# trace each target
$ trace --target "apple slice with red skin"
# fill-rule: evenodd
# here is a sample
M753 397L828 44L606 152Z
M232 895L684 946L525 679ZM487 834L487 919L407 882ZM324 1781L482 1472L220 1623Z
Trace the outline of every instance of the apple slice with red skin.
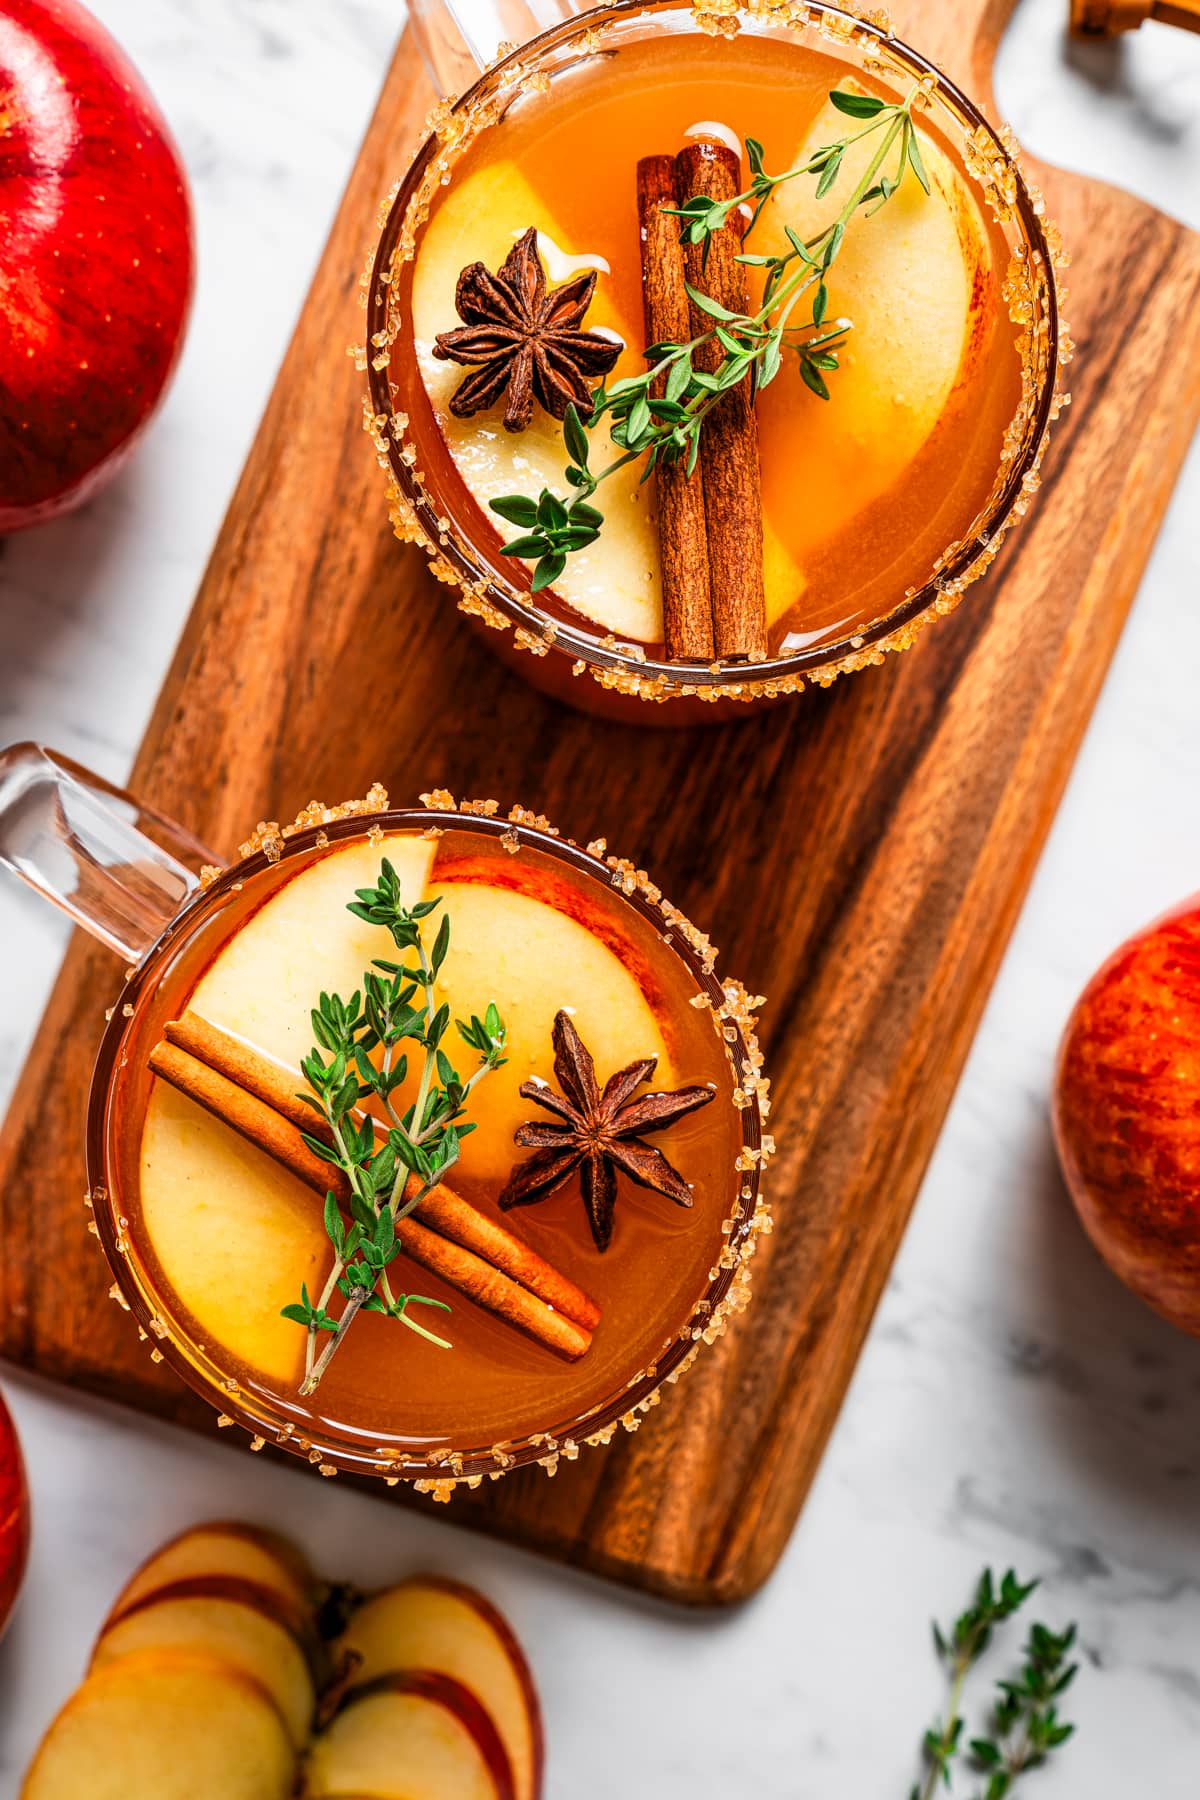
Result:
M0 1634L2 1634L13 1608L23 1577L28 1555L30 1528L28 1489L21 1450L14 1423L5 1403L0 1396Z
M404 1582L365 1601L353 1615L333 1650L334 1664L352 1664L346 1698L386 1675L416 1668L440 1672L471 1690L491 1717L506 1749L512 1769L516 1800L538 1800L543 1785L544 1741L541 1712L533 1675L518 1640L502 1615L485 1597L469 1587L446 1578L427 1576Z
M287 1539L264 1528L227 1521L216 1521L189 1529L169 1541L136 1570L117 1597L105 1623L109 1623L137 1601L177 1582L210 1576L221 1581L242 1580L273 1593L292 1619L307 1619L317 1592L316 1580L304 1557Z
M295 1788L296 1758L285 1724L261 1685L214 1658L190 1652L157 1650L128 1655L93 1673L69 1699L48 1731L21 1788L21 1800L177 1800L285 1800Z
M106 31L76 0L6 0L0 11L0 83L3 153L0 163L0 535L53 516L87 498L120 467L156 408L175 366L190 308L194 266L191 206L180 156L161 113L131 63Z
M331 1796L360 1794L378 1800L518 1800L507 1751L492 1718L470 1688L440 1672L416 1669L384 1675L349 1697L329 1726L313 1742L308 1757L305 1791L310 1800L330 1800Z
M303 1750L312 1729L321 1661L314 1625L272 1590L243 1580L212 1575L179 1580L134 1600L106 1621L93 1653L88 1672L107 1667L122 1657L157 1648L200 1651L223 1662L264 1686L285 1720L297 1752Z
M440 899L451 926L450 951L438 974L434 997L456 1017L465 1018L485 1000L495 1001L507 1031L505 1062L472 1096L471 1119L478 1129L462 1142L461 1181L495 1192L506 1180L514 1163L513 1137L532 1112L520 1089L525 1081L553 1076L552 1037L556 1013L566 1008L593 1057L601 1084L636 1058L655 1059L654 1086L679 1086L664 1025L669 1012L637 941L624 932L601 892L565 880L522 855L455 860L435 869L425 898ZM417 1073L411 1068L400 1100L405 1106L415 1101Z
M553 865L520 853L504 858L468 855L440 860L428 887L431 893L439 892L443 884L482 885L524 894L569 917L612 950L642 990L653 1010L661 1017L667 1010L654 975L629 935L621 929L620 913L594 901L587 888L569 879Z

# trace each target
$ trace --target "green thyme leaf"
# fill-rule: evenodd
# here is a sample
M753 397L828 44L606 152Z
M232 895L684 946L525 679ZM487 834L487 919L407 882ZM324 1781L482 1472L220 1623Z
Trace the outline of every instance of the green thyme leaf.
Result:
M507 522L526 529L532 527L537 521L537 503L528 497L514 495L498 498L489 503L490 509L496 513Z
M834 90L829 93L830 101L838 111L852 118L865 119L874 117L884 111L886 103L877 97L840 90Z

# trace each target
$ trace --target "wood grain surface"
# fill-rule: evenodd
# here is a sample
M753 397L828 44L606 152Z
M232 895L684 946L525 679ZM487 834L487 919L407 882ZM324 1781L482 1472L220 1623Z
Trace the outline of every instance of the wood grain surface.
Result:
M767 1577L785 1545L833 1424L999 962L1200 410L1200 239L1133 198L1088 180L1035 168L1074 255L1066 312L1080 347L1038 501L987 580L906 656L739 725L653 734L589 720L535 694L493 659L385 523L381 477L359 425L361 381L343 351L358 329L357 281L377 203L407 159L428 99L412 47L402 42L130 782L226 855L255 820L387 784L397 805L436 785L541 809L580 841L599 834L643 864L724 949L723 965L770 999L763 1026L781 1152L769 1180L778 1226L757 1263L751 1311L633 1436L546 1477L535 1469L453 1504L453 1517L584 1567L692 1604L736 1601ZM206 1431L214 1418L136 1343L130 1319L104 1299L110 1276L85 1229L82 1118L91 1062L121 971L96 947L72 945L0 1142L0 1352L26 1368ZM986 102L992 56L1012 0L908 0L895 24ZM36 1248L51 1233L68 1278L45 1285Z

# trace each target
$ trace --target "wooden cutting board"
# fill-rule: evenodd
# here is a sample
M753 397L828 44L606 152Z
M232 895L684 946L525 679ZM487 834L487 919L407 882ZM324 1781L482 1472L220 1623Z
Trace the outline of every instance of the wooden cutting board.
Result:
M744 723L667 734L603 725L539 697L492 659L384 520L382 479L359 423L361 383L343 349L358 332L357 283L377 204L411 152L429 97L412 44L403 40L131 778L131 786L226 855L261 815L288 816L314 795L337 801L382 778L399 804L436 785L543 810L580 841L600 835L643 864L724 949L724 966L770 998L763 1026L781 1152L770 1177L778 1227L756 1265L752 1310L633 1436L546 1477L536 1469L454 1502L453 1517L574 1564L689 1603L731 1602L750 1593L774 1568L814 1475L1200 409L1200 238L1120 191L1050 169L1034 171L1074 253L1066 311L1080 350L1036 505L986 581L906 656ZM82 1116L91 1062L121 971L82 940L71 946L0 1141L0 1354L42 1374L208 1432L214 1416L138 1345L130 1318L104 1300L110 1277L85 1227ZM896 25L986 102L994 50L1013 0L907 0ZM47 1284L40 1246L54 1241L62 1278Z

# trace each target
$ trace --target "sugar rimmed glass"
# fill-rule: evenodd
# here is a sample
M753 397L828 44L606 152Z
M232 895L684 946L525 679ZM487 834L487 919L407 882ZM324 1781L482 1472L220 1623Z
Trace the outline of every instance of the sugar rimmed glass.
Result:
M385 810L338 818L320 816L303 829L272 835L219 875L215 869L149 943L112 1008L93 1074L87 1121L87 1165L93 1225L115 1276L113 1296L132 1313L153 1358L163 1360L224 1418L250 1432L256 1447L270 1440L318 1465L324 1473L346 1470L408 1481L445 1495L459 1479L471 1485L533 1462L554 1468L560 1456L574 1457L581 1445L606 1442L623 1421L635 1423L701 1348L723 1332L726 1316L746 1300L749 1254L766 1217L760 1205L760 1164L766 1147L756 1092L759 1066L741 990L716 978L701 940L636 872L559 838L523 816L508 819L441 806L438 811ZM604 1392L578 1416L549 1417L526 1438L447 1447L444 1438L426 1448L408 1437L390 1443L360 1428L343 1436L308 1426L297 1414L232 1377L229 1357L205 1349L164 1291L129 1216L137 1209L123 1199L119 1134L131 1121L121 1119L117 1092L142 1009L151 1006L165 978L228 904L246 904L258 877L351 840L394 831L425 833L457 830L504 842L505 850L533 849L586 879L599 882L669 944L701 1006L714 1009L729 1052L733 1081L751 1096L739 1110L740 1166L730 1170L727 1245L695 1300L681 1296L679 1328L651 1364L614 1392ZM125 842L117 868L134 866ZM68 904L87 925L85 906ZM138 857L139 876L150 858ZM62 844L64 864L72 846Z
M577 705L648 723L684 722L717 703L717 715L829 681L908 647L928 622L953 610L969 583L984 571L1036 488L1049 425L1061 404L1055 377L1071 346L1060 328L1054 282L1058 236L1043 220L1040 197L1023 180L1009 134L995 131L969 99L928 61L876 23L817 0L805 5L768 0L695 10L684 0L622 0L556 26L499 61L459 100L434 111L430 135L388 205L367 281L369 426L389 478L392 518L399 536L424 543L438 578L459 590L459 606L487 629L488 641L531 682ZM1011 255L1004 296L1020 334L1022 393L987 502L967 533L945 547L922 584L896 596L896 604L851 634L803 647L764 662L703 665L664 661L543 611L520 578L511 581L454 521L445 490L420 473L422 447L389 379L390 351L405 327L399 292L428 207L466 149L520 97L582 57L613 53L647 33L669 30L727 34L736 29L830 48L874 74L927 83L929 117L950 139L1007 239Z

